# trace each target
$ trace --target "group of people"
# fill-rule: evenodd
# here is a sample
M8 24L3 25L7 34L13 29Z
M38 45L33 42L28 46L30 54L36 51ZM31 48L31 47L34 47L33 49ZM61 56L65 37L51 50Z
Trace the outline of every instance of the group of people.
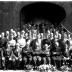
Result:
M43 32L40 32L39 29L33 28L32 28L28 30L24 30L24 29L20 31L15 31L14 29L10 29L10 31L2 32L0 35L0 61L2 65L0 69L3 67L3 68L8 69L17 68L19 69L22 68L20 69L25 68L29 68L29 66L30 65L31 65L30 67L34 67L35 68L41 65L46 64L52 65L57 67L58 68L59 68L64 65L68 65L66 66L71 67L72 63L71 65L72 53L72 38L71 34L66 31L65 31L62 29L57 29L53 27L52 28L48 28L45 32L45 28L44 27Z

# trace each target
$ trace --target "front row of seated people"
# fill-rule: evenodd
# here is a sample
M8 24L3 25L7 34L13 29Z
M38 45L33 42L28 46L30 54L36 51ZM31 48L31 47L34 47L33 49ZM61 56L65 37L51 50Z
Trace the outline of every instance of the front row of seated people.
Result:
M54 55L67 57L65 58L71 58L72 48L72 39L71 35L66 32L60 33L60 32L56 30L57 31L52 32L49 30L48 29L46 33L40 33L38 32L37 34L37 30L33 30L35 31L31 32L32 31L26 32L23 30L20 32L15 32L12 28L10 31L6 31L6 33L2 32L0 36L0 51L2 59L5 60L5 57L8 57L10 61L11 60L18 60L22 61L22 58L26 61L27 61L26 58L25 54L23 57L22 57L22 53L26 52L30 52L38 54L42 53L47 55L47 57L50 61L51 57L50 59L48 56L52 57ZM39 57L37 56L33 56L31 59L31 57L28 59L32 60L33 58L34 62L36 62L37 58L39 60L41 60L40 55ZM43 57L44 63L46 63L46 61L45 57Z

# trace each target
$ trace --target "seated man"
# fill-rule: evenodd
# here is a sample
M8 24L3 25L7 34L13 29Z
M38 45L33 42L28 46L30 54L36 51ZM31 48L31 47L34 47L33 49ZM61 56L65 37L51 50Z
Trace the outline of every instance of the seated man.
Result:
M44 53L45 51L45 53L49 51L51 44L50 40L48 39L43 39L42 42L42 46L41 46Z
M40 34L38 34L37 37L37 39L36 39L32 41L31 40L30 47L32 48L33 52L35 52L40 53L41 51L41 41Z
M45 51L44 49L44 54L46 54L48 61L49 64L51 64L50 55L50 45L46 44L44 45Z
M17 61L19 59L20 62L22 58L21 52L22 54L22 49L21 49L19 44L17 42L16 45L14 52L13 52L16 57Z
M54 56L53 59L54 57L54 61L57 68L60 69L61 65L62 55L61 47L59 46L59 42L57 40L55 43L55 51L53 52Z

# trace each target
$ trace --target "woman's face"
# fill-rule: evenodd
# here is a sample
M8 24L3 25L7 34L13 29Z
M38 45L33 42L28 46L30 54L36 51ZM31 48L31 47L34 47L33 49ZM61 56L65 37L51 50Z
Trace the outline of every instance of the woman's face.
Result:
M59 39L61 39L61 34L59 34Z
M22 35L25 35L25 31L23 29L21 32Z
M56 31L56 35L58 35L58 31Z

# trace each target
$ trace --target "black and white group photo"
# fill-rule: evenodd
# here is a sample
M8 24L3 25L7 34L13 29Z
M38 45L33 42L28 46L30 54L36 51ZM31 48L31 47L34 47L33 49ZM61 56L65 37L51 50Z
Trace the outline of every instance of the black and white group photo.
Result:
M11 1L5 2L7 1L1 1L0 4L0 70L3 71L19 71L21 70L25 72L72 72L72 2L54 2L52 1L50 2L46 1L48 2L40 1L42 2L32 1L23 1L19 2L15 1L16 2Z

